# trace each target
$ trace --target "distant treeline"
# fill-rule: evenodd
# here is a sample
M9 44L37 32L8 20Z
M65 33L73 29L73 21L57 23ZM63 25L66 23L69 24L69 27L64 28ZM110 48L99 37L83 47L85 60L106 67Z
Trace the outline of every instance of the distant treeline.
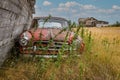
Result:
M120 22L119 21L115 21L117 22L111 25L113 27L120 27Z

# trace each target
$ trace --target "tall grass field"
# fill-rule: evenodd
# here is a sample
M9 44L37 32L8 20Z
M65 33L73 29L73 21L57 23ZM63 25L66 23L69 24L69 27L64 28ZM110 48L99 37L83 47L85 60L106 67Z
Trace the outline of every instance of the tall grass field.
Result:
M81 28L79 32L79 35L83 37L85 44L85 49L83 53L80 56L72 55L69 56L64 58L65 57L51 58L42 58L36 57L35 59L33 58L25 57L21 57L17 59L16 57L11 57L5 61L4 65L0 68L0 80L120 80L120 27L106 27L98 28L94 27L92 28Z

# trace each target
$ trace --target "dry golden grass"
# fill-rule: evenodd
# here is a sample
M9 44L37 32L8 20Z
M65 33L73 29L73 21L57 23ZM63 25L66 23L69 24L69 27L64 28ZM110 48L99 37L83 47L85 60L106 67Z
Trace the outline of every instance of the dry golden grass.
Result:
M95 65L91 68L96 71L94 72L99 75L102 79L99 80L103 80L102 76L103 77L104 74L104 80L120 80L120 27L104 27L102 28L85 28L88 29L90 31L91 31L93 38L94 38L91 52L91 61L90 65Z
M86 28L93 33L92 34L92 35L94 39L94 43L92 49L93 51L97 51L98 52L99 50L99 53L110 54L111 54L115 55L120 56L120 27L105 27L101 28Z
M109 27L97 28L93 27L95 28L85 28L85 30L91 31L93 40L90 52L86 51L80 56L82 57L75 57L73 56L65 58L59 60L53 59L45 59L39 58L36 60L35 61L30 59L18 59L18 61L12 60L7 62L9 66L5 67L7 69L0 69L0 80L120 80L120 27Z

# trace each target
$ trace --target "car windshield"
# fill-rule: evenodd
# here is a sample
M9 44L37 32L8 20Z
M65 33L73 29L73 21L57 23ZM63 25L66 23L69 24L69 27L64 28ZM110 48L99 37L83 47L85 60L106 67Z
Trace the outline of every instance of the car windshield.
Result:
M39 28L64 28L68 26L68 25L67 21L62 21L64 20L60 21L62 20L49 20L45 22L45 20L39 20L38 22Z

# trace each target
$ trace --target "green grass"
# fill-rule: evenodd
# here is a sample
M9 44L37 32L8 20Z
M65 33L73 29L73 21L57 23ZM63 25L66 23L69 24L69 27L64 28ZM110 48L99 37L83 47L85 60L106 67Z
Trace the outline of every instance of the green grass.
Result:
M84 40L86 45L85 51L83 53L80 57L78 57L75 55L71 55L65 58L60 57L58 58L52 58L48 59L44 58L40 58L38 57L34 59L27 57L20 57L19 59L12 57L6 60L4 65L1 67L5 67L1 69L0 70L0 80L120 80L120 34L120 28L118 27L108 27L104 28L81 28L78 34L83 37Z

